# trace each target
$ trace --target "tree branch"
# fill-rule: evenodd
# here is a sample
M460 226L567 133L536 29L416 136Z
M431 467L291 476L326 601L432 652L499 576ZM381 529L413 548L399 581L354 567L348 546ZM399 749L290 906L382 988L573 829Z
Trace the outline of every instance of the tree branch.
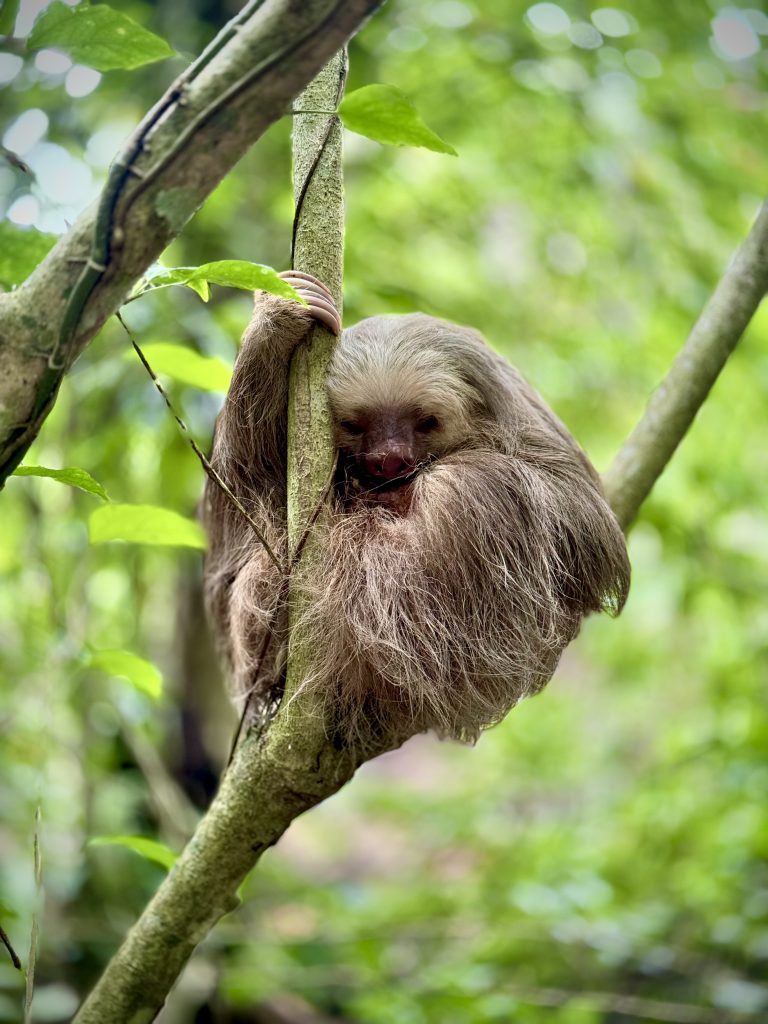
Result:
M237 906L236 889L263 852L275 843L295 817L338 790L353 774L360 760L352 751L335 749L309 700L289 699L301 667L301 658L294 658L285 700L266 734L249 733L238 747L215 799L184 852L107 967L104 974L77 1015L74 1024L143 1024L153 1020L195 947L222 916ZM301 206L296 241L296 261L300 268L325 279L340 305L343 243L343 221L340 129L336 117L297 119L294 154L297 180L314 169ZM293 548L309 538L301 557L311 557L311 536L304 531L323 495L333 463L333 447L324 394L324 376L334 339L319 327L292 362L291 415L292 430L290 468ZM316 98L319 92L332 110L343 82L344 56L337 54L306 93Z
M301 615L302 603L292 582L313 559L315 546L312 534L304 536L334 468L335 450L325 387L335 339L332 333L317 323L306 341L297 348L291 361L288 416L288 518L289 544L294 553L301 543L300 561L294 567L289 595L290 646L285 699L288 703L299 688L305 667L301 637L294 625ZM309 114L295 117L293 145L295 212L292 245L293 267L322 279L332 293L342 315L342 290L344 239L344 211L341 125L337 116ZM336 110L343 94L347 65L346 52L339 52L294 103L294 110ZM322 715L311 716L322 731Z
M143 121L115 162L99 203L85 212L20 289L0 297L0 486L20 461L49 412L64 374L140 277L172 239L176 237L207 196L267 127L285 113L291 100L383 0L254 0L170 89Z
M107 966L104 973L72 1024L147 1024L154 1019L197 944L201 942L222 916L238 906L236 890L263 852L277 841L295 817L333 793L350 778L356 767L344 753L306 750L295 730L287 725L285 712L279 712L264 740L251 732L236 751L218 793L185 850Z
M609 501L622 527L626 530L685 435L719 374L768 290L768 203L764 203L750 232L722 278L666 377L651 397L643 416L624 445L604 478L604 484Z

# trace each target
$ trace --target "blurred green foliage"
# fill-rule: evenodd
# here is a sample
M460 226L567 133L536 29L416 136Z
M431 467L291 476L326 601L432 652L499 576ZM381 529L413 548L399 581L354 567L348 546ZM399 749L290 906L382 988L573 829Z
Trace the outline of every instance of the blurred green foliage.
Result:
M366 767L340 795L297 822L243 888L244 904L201 947L161 1017L163 1023L259 1021L290 996L294 1010L362 1024L470 1024L498 1021L569 1024L672 1019L650 1000L710 1007L695 1020L764 1020L768 1011L768 602L768 446L768 310L759 314L631 534L634 587L621 619L589 621L550 687L468 750L424 737ZM346 321L375 312L422 310L476 326L530 378L603 469L635 421L755 214L766 179L768 16L754 8L647 0L609 10L578 0L533 5L476 0L398 0L376 15L352 46L350 88L380 82L402 89L459 159L347 137ZM225 757L234 722L200 617L200 555L195 550L89 543L87 521L100 499L51 479L10 478L0 500L0 764L0 921L23 954L36 904L32 842L39 805L45 883L34 1021L66 1021L161 878L161 868L120 845L86 846L91 837L144 836L178 850ZM96 194L118 144L183 65L179 59L99 76L54 54L20 57L13 39L0 53L3 143L37 175L0 161L0 211L6 220L56 233ZM202 471L114 321L80 358L26 463L85 469L115 501L158 505L191 517L202 489ZM286 268L292 209L288 117L260 140L165 255L168 267L240 258ZM141 343L181 345L231 364L250 305L243 293L216 289L208 306L186 289L166 289L130 304L125 316ZM197 53L235 8L229 3L128 0L119 8L185 55ZM160 700L89 661L89 651L133 654L157 665L166 683ZM221 395L173 382L170 391L202 447L207 446ZM0 954L0 1022L19 1021L23 980ZM21 4L18 32L31 29L32 2Z

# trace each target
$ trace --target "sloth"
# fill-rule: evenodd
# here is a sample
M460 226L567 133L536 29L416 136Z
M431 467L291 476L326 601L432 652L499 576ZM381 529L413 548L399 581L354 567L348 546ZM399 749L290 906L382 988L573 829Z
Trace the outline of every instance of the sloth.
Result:
M281 275L307 304L259 293L236 360L231 385L215 429L211 462L279 559L286 560L286 447L288 368L292 352L317 320L338 336L326 388L338 455L328 511L310 527L316 534L310 570L297 572L307 667L301 687L319 697L325 720L342 743L363 745L373 737L402 738L424 730L471 743L523 698L541 691L588 612L618 613L626 600L630 571L623 535L603 493L597 473L566 428L523 377L474 330L423 314L373 316L343 331L331 292L312 276L293 271ZM284 682L287 623L284 578L251 524L218 484L208 479L202 508L210 542L205 568L206 604L239 698L246 702L249 724L269 718L279 704Z

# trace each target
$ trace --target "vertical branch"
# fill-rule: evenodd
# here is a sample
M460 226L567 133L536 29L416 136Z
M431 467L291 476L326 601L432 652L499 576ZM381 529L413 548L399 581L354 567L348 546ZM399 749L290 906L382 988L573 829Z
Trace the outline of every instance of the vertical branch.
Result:
M154 1019L195 947L221 917L237 905L236 889L264 851L276 842L294 818L338 790L353 775L359 760L351 751L338 751L326 737L323 721L308 702L285 700L267 732L251 731L237 748L217 794L191 840L112 960L75 1018L75 1024L143 1024ZM343 220L340 125L336 116L298 115L294 148L298 205L295 238L295 267L325 280L340 307L343 258ZM304 532L320 503L333 467L334 447L325 396L325 380L334 340L323 328L316 328L292 361L289 406L289 528L292 547L302 546L301 563L313 556L312 535ZM339 53L297 101L298 109L334 110L344 85L346 57ZM294 693L302 672L299 629L291 642L287 697Z
M651 396L644 414L603 479L608 499L622 527L627 528L693 422L695 416L768 289L768 203L764 203L752 228L719 283L666 377Z
M344 219L341 124L336 114L305 114L300 111L335 111L343 93L347 64L346 51L338 52L295 102L293 151L296 210L293 235L293 268L315 275L329 287L341 313L343 265ZM290 547L295 550L321 499L333 469L334 443L325 386L335 340L331 332L316 324L308 338L294 353L290 374L288 426L288 526ZM291 635L286 691L287 699L297 691L304 668L299 631L292 629L301 613L301 599L294 593L289 595ZM313 540L310 535L300 557L304 566L313 558Z

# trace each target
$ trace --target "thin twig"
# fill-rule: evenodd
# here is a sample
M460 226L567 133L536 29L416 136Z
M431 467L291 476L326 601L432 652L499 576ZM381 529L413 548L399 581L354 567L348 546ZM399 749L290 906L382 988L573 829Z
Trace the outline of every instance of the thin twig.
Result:
M295 567L298 562L312 530L330 494L337 471L338 461L338 450L335 455L333 465L313 511L306 523L290 560L289 575Z
M127 334L141 362L204 469L209 478L217 485L236 509L247 521L270 559L281 572L285 571L283 563L275 553L256 522L212 465L197 444L187 426L178 413L130 330L118 310L115 315Z
M36 908L32 916L30 940L24 1000L24 1024L31 1024L32 1003L33 999L39 936L39 916L42 912L43 896L42 865L42 857L40 840L41 810L39 804L35 813L35 827L33 845L34 878L36 890Z
M263 641L255 666L254 680L257 679L272 642L279 613L285 602L284 590L287 591L286 581L284 577L280 584L280 591L277 603L267 624ZM234 736L232 741L225 771L230 767L241 738L254 693L255 682L247 694Z
M338 459L337 455L327 482L312 514L306 524L295 550L292 554L288 571L281 579L277 603L268 623L263 643L257 659L254 678L257 678L272 641L277 620L280 613L286 605L291 578L314 525L317 521L330 493L336 473ZM231 763L241 737L254 692L253 686L247 695L230 750L227 769Z
M4 929L0 925L0 940L7 950L13 965L17 970L21 970L22 966L21 962L13 947L7 934Z
M292 571L297 564L311 532L329 496L336 473L338 459L335 458L330 474L312 513L304 527L287 569L275 554L258 526L198 446L186 424L177 411L131 331L118 310L115 315L125 331L142 364L162 397L168 409L209 477L222 491L251 527L268 555L281 573L278 601L267 625L265 636L256 664L255 676L259 673L272 641L278 616L286 604ZM247 695L231 747L227 767L231 762L238 745L251 704L254 691L252 688Z

